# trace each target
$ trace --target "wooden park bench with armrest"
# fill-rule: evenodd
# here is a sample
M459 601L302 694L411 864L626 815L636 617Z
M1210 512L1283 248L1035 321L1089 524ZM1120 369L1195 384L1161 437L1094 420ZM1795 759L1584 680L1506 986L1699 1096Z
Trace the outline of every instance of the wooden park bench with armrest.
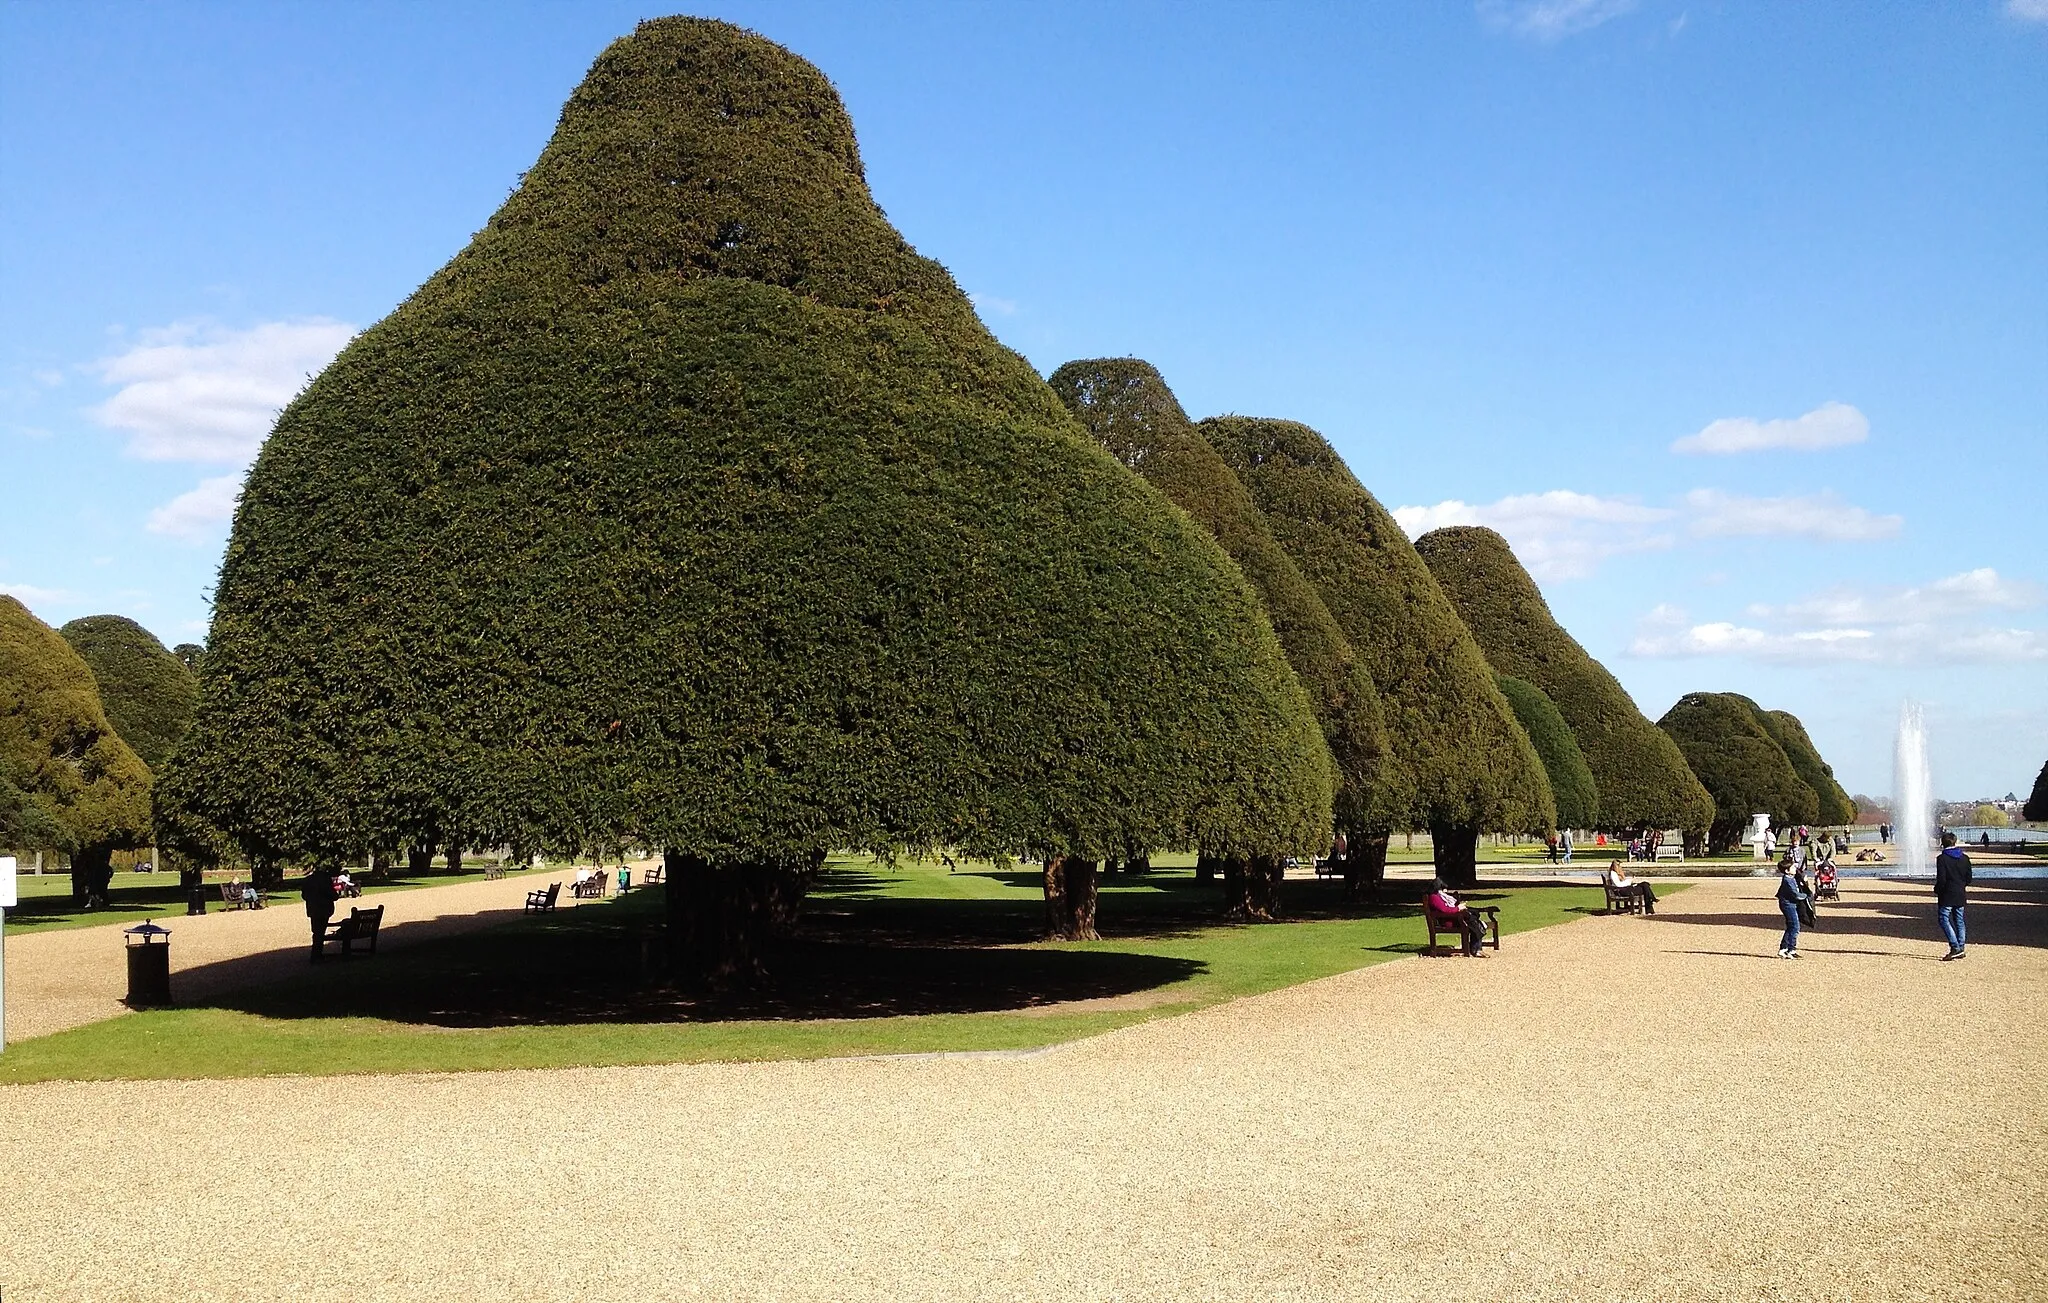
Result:
M1645 904L1635 882L1618 888L1603 873L1602 882L1606 897L1606 910L1609 914L1620 913L1640 913L1644 911Z
M484 865L483 878L488 881L500 880L506 877L507 871L504 862L495 862Z
M1464 938L1462 925L1456 916L1443 914L1425 903L1424 910L1429 936L1428 944L1423 953L1430 956L1441 956L1451 954L1452 950L1439 948L1439 936L1455 937L1458 948L1462 948ZM1489 944L1497 952L1500 947L1497 906L1466 906L1476 912L1486 916L1489 934L1482 945Z
M664 885L665 880L665 864L656 864L645 872L644 876L637 881L636 888L642 889Z
M527 893L525 904L525 912L549 912L555 910L561 882L552 882L544 889L532 890Z
M321 940L323 948L327 943L337 943L344 958L352 955L359 944L369 953L375 954L377 938L386 907L380 905L369 909L352 906L349 917L337 923L329 923Z
M254 886L235 881L221 883L221 894L224 907L231 909L261 909L263 905L262 892Z

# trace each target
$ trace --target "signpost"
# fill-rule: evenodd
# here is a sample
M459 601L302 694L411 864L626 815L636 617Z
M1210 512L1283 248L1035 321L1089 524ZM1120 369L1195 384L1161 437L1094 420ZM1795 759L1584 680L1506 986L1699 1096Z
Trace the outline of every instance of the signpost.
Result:
M4 1052L5 1046L4 930L5 911L17 906L17 862L14 856L0 856L0 1052Z

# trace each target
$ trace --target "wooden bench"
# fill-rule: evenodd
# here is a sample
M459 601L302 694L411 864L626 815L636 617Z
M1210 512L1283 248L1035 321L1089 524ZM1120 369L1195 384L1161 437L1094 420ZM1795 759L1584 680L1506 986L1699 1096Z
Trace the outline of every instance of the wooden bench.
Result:
M1461 924L1456 917L1442 914L1425 904L1424 912L1429 936L1428 944L1423 953L1430 956L1444 956L1461 951L1464 937ZM1489 944L1497 952L1500 947L1497 906L1466 906L1474 911L1487 916L1488 936L1482 945ZM1439 936L1449 936L1456 939L1456 949L1439 949Z
M1682 843L1676 842L1665 842L1656 847L1654 858L1656 862L1672 861L1683 862L1685 857Z
M663 885L665 881L665 864L657 864L646 871L645 876L638 882L637 887L641 889Z
M330 942L338 944L341 955L350 957L360 943L368 953L375 954L377 937L385 909L383 905L368 909L357 907L351 909L349 917L337 923L330 923L321 940L323 947Z
M1644 913L1645 903L1634 882L1619 888L1603 876L1602 883L1606 898L1606 909L1609 914L1620 913Z
M607 871L598 871L585 880L572 884L572 895L579 898L602 898L606 895L609 876Z
M221 894L224 907L232 909L260 909L264 906L262 892L252 885L246 885L236 880L221 884Z
M501 862L486 864L482 874L486 881L500 880L506 877L507 871L505 865Z
M552 882L544 889L528 891L524 907L526 912L550 912L555 910L561 882Z

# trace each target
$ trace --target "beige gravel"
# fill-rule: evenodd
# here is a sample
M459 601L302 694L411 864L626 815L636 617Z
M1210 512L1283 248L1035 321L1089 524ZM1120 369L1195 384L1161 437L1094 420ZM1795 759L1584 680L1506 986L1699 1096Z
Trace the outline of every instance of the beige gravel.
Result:
M123 931L134 922L55 929L5 938L6 1032L10 1043L125 1014L126 975ZM159 921L171 930L172 991L178 1003L197 1003L231 988L259 983L306 967L310 953L310 925L294 884L290 883L262 910L221 910L215 902L205 916L168 915ZM522 912L526 893L560 879L559 908L578 904L569 894L572 871L554 874L528 874L504 879L390 891L337 902L336 918L346 918L351 907L386 907L377 942L380 950L393 949L502 922Z
M1035 1054L401 1077L34 1085L0 1088L0 1280L9 1301L156 1299L1398 1300L1427 1298L1828 1300L2037 1298L2048 1275L2048 1186L2038 1153L2048 1116L2039 1028L2048 968L2039 894L2011 904L1980 891L1971 958L1943 965L1924 890L1852 882L1799 963L1776 960L1769 880L1694 886L1656 919L1596 918L1510 939L1496 958L1404 960Z

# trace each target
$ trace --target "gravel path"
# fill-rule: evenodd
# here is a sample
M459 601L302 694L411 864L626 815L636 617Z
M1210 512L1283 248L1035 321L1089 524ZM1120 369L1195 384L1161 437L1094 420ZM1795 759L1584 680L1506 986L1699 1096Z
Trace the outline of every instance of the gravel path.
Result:
M41 1299L1394 1300L1419 1299L2011 1300L2038 1296L2048 1272L2048 1180L2037 1153L2048 1119L2040 1017L2048 987L2042 895L2014 884L1976 893L1971 958L1942 964L1924 888L1852 882L1799 963L1776 960L1770 880L1696 885L1656 919L1596 918L1509 939L1499 957L1400 961L1035 1054L401 1077L34 1085L0 1088L0 1282L10 1303Z
M6 938L6 1040L14 1042L125 1014L126 974L122 931L134 923L59 929ZM216 905L206 916L169 916L173 995L180 1004L198 1002L226 990L269 980L307 966L311 930L294 882L289 882L262 910L222 910ZM397 948L502 922L522 912L526 893L560 879L559 908L575 905L567 890L574 871L529 874L497 880L377 892L366 897L337 902L336 918L346 918L350 907L383 905L386 911L378 936L379 949Z

